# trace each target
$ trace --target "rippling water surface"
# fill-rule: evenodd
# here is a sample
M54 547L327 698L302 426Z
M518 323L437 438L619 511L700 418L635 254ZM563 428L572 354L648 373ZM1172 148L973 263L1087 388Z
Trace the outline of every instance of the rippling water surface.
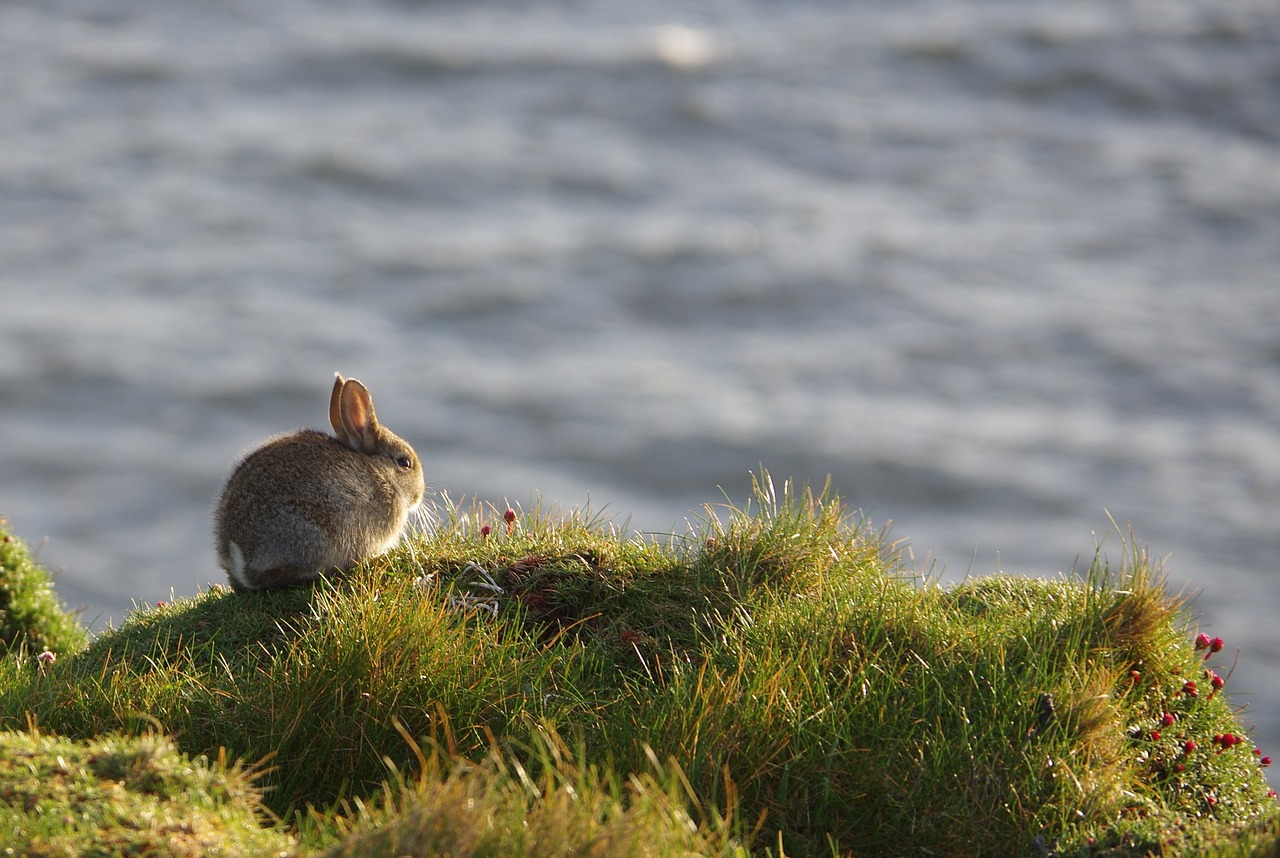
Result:
M1280 146L1280 8L1273 2L1011 2L709 3L464 3L288 1L216 4L48 1L0 6L0 510L60 573L59 592L101 627L131 608L216 581L208 513L231 460L266 433L323 422L330 373L339 369L370 384L383 419L423 453L430 485L451 495L602 507L640 530L672 532L703 502L747 496L750 468L822 483L909 542L915 564L949 580L997 570L1049 576L1089 561L1097 537L1115 561L1124 552L1107 514L1168 560L1172 586L1198 589L1201 622L1242 653L1229 689L1250 706L1261 743L1280 744Z

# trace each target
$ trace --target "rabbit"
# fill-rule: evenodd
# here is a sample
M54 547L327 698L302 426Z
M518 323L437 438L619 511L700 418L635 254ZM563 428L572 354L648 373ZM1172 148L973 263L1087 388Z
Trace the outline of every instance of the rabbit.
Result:
M400 541L410 514L419 506L424 493L424 477L419 457L408 443L379 424L369 391L360 381L336 375L328 412L334 436L315 430L301 430L267 439L235 466L225 485L214 516L217 559L236 592L302 585L331 570L348 570L362 559L387 552Z

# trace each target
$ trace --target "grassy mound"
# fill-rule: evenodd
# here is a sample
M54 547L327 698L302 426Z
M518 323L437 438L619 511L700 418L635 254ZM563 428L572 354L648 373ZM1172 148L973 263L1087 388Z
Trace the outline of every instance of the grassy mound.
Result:
M710 512L700 530L664 543L628 536L582 513L566 518L451 509L443 525L346 577L307 589L237 596L221 589L137 613L79 653L50 662L11 657L0 665L0 729L38 728L90 742L105 734L163 728L192 757L271 760L255 782L301 854L365 855L755 854L1127 855L1274 850L1279 817L1253 749L1214 678L1220 666L1193 646L1183 611L1145 555L1130 546L1114 568L1101 553L1082 580L1047 581L998 576L944 589L903 574L884 538L848 516L837 500L774 487L763 475L751 505Z

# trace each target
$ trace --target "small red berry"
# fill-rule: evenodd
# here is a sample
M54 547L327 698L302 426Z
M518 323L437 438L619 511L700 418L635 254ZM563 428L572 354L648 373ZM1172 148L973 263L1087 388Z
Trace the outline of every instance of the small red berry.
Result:
M1161 726L1166 727L1172 726L1175 722L1175 717L1170 713L1164 713L1161 718L1160 721Z
M514 523L516 516L516 511L512 508L508 508L504 514L504 520L509 524Z
M491 529L489 525L485 525L481 527L480 532L482 539L487 539L491 533Z
M1194 646L1196 651L1208 648L1210 646L1211 640L1208 635L1204 633L1201 633L1196 636Z
M1195 751L1197 746L1193 740L1188 740L1183 743L1182 748L1184 754L1189 755Z
M1187 680L1184 684L1182 689L1183 693L1191 697L1197 697L1197 688L1196 683L1192 680Z
M1274 798L1277 796L1277 792L1273 789L1268 791L1268 792L1266 797L1270 798Z
M1151 741L1159 741L1161 737L1160 730L1152 730L1150 734Z
M1263 767L1267 767L1271 765L1272 761L1271 756L1263 756L1260 760L1260 765Z

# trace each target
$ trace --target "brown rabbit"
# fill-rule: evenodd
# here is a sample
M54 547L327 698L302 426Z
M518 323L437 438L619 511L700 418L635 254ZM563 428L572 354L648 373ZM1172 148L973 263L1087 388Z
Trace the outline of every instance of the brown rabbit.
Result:
M362 559L386 552L400 541L409 515L419 505L425 488L420 460L410 445L378 423L370 394L361 382L337 374L328 411L335 436L314 430L303 430L270 438L236 465L225 486L215 514L216 549L219 563L237 592L303 584L332 569L347 570Z

